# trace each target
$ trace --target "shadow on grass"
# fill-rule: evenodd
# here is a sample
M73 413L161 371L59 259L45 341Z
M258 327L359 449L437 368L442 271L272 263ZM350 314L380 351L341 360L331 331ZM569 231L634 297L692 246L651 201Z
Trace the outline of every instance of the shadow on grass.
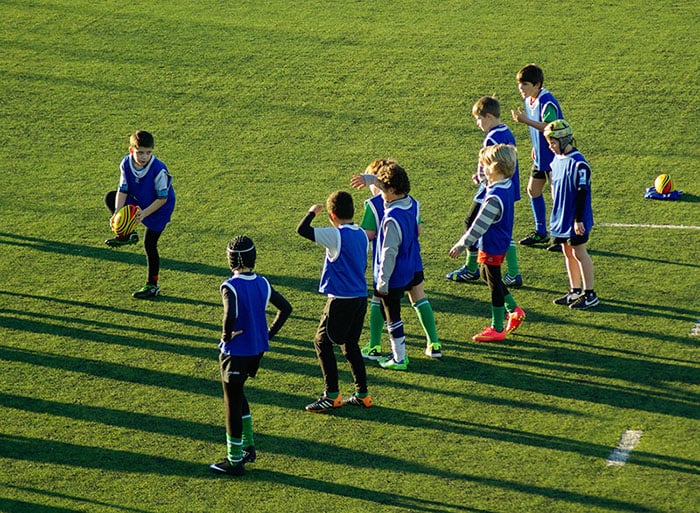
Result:
M110 262L124 262L136 265L143 265L145 261L145 256L130 249L116 249L64 242L4 232L0 232L0 245L24 247L38 251L65 255L73 257L84 257L104 260ZM215 266L199 262L192 262L167 258L161 258L161 268L175 271L220 277L222 281L229 275L229 270L223 266ZM303 290L315 291L318 286L318 279L289 276L277 276L272 274L262 273L269 278L274 286L283 286ZM175 302L175 298L164 298L158 299ZM186 299L182 297L181 302L187 303ZM196 305L201 303L192 300Z
M206 465L192 462L119 450L93 447L57 441L0 434L0 457L46 465L65 465L88 469L96 469L133 474L152 474L170 476L193 477L209 475L212 480L220 477L209 474ZM425 474L427 483L432 478L439 478L466 483L474 483L506 491L515 492L575 504L582 504L619 511L648 512L656 511L631 502L605 498L565 490L539 486L506 480L489 478L436 468L391 457L294 440L286 440L294 451L313 461L331 461L335 464L345 464L360 468L364 467L398 469L415 474ZM453 503L423 499L406 492L394 493L354 486L292 474L256 468L235 482L261 481L370 502L375 504L398 505L413 511L437 512L452 511L470 511L484 513L484 509L469 509L467 502Z
M434 431L438 437L443 433L511 443L525 446L571 453L603 460L610 453L611 447L561 437L418 413L378 405L369 410L346 408L335 410L329 414L337 417L382 425L390 424ZM94 423L125 429L183 438L210 443L221 442L221 426L150 414L139 413L97 406L67 403L10 394L0 393L0 407L39 414L57 416L83 422ZM265 433L256 433L257 446L266 452L301 457L338 464L357 465L364 462L372 467L389 469L402 468L409 462L379 455L374 452L332 447L317 442L310 444L306 440ZM700 475L700 461L663 455L642 451L634 451L632 463L640 466L657 468L677 472ZM261 390L248 395L253 402L270 403L258 398L267 394ZM305 417L312 415L299 408L287 415ZM422 465L418 467L418 472L426 472ZM291 400L294 396L286 395L284 399Z
M99 507L101 511L105 509L122 511L130 513L149 513L149 511L126 506L119 504L100 501L74 496L53 491L43 490L37 488L25 486L5 485L8 489L27 494L39 495L52 502L59 500L76 502L81 504L80 509L65 508L7 498L7 499L0 498L0 511L6 511L14 513L26 512L31 513L56 513L65 512L76 513L85 511L83 505L88 504L95 507Z

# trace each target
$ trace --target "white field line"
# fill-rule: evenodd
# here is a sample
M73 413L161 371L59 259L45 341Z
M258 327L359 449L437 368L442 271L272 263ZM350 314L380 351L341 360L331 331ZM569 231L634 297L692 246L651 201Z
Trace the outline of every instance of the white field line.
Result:
M700 226L684 225L669 225L647 224L614 223L599 222L601 223L595 223L595 226L608 227L633 228L643 228L666 229L694 230L700 230Z
M623 466L628 458L631 452L638 444L644 431L636 430L627 430L622 435L620 441L617 446L609 456L606 461L606 466Z

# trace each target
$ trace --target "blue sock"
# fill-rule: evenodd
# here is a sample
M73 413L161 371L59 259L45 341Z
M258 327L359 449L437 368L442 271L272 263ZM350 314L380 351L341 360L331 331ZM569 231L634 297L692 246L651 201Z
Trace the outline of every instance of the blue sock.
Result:
M535 231L540 234L544 234L547 233L546 224L546 206L544 196L540 195L539 197L530 199L535 223Z

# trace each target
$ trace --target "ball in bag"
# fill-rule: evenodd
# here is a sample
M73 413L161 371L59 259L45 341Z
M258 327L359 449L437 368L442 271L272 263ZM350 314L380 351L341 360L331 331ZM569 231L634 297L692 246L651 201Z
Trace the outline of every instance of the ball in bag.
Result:
M116 236L123 237L127 236L133 232L137 223L137 215L140 210L138 206L132 205L125 205L114 215L111 221L111 227Z
M655 180L654 186L657 193L662 194L667 194L673 191L673 184L671 179L668 174L660 174Z

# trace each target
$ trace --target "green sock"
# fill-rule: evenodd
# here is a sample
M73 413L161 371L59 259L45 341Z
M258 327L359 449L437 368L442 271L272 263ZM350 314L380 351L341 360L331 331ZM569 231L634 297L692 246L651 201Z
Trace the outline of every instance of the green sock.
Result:
M330 392L326 391L325 394L325 396L331 399L335 399L338 397L339 393L340 392Z
M382 313L380 301L372 299L370 303L370 313L369 317L370 333L370 347L381 347L381 339L385 325L385 322Z
M367 392L363 393L355 392L355 395L359 398L364 398L368 396L369 394Z
M466 266L469 271L476 271L478 267L477 259L478 255L478 251L468 249L467 252Z
M411 305L416 311L420 323L424 331L429 342L435 344L439 344L433 310L428 298L424 298Z
M513 277L520 274L518 260L517 251L517 247L514 241L512 239L511 241L505 257L507 264L507 274Z
M242 442L241 438L235 438L227 433L226 437L227 443L227 455L229 462L234 463L240 462L242 459Z
M253 425L252 418L251 414L242 416L242 423L243 427L242 434L242 445L247 448L247 447L254 446L254 442Z
M512 312L517 308L517 304L515 300L511 294L509 294L504 297L505 308L508 313Z
M504 329L505 307L496 307L492 306L492 327L497 331L502 332Z

